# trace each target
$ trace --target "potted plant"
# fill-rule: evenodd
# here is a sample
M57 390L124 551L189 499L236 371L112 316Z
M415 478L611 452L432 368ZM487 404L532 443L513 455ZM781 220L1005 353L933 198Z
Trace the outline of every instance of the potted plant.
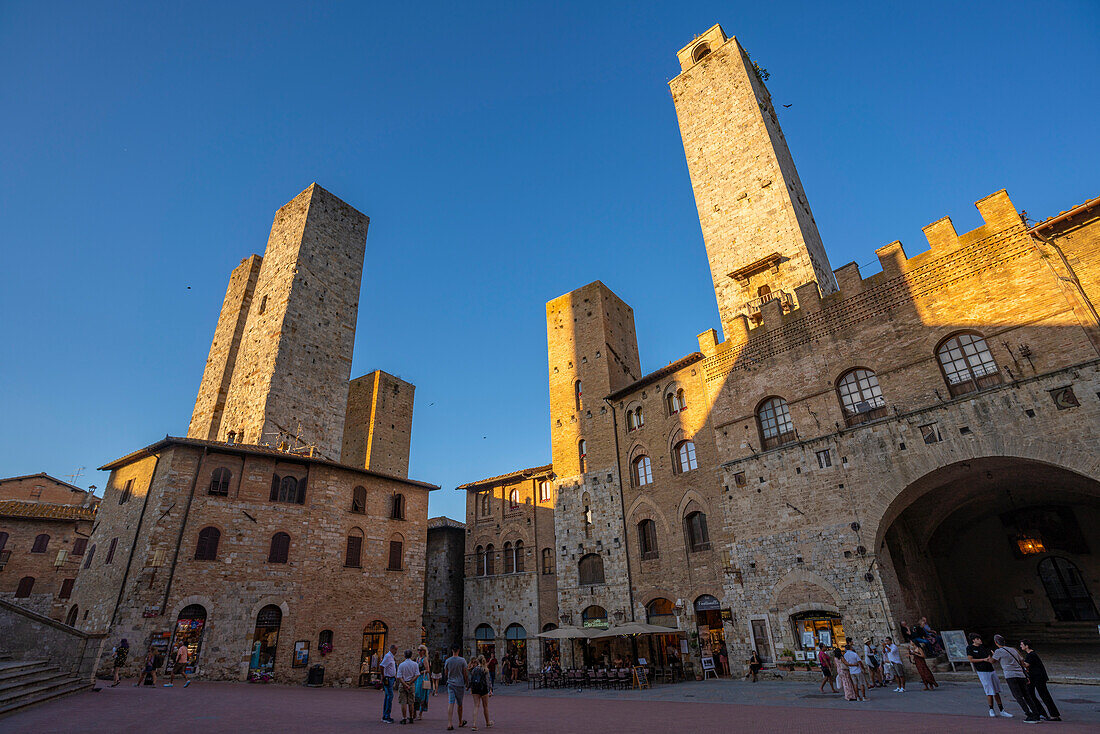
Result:
M794 669L794 653L788 648L784 648L781 652L777 666L782 670L790 671Z

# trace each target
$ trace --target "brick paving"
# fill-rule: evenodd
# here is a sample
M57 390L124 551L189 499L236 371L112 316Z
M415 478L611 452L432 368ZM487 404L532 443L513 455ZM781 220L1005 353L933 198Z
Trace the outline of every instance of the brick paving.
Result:
M728 731L737 730L813 732L819 734L823 727L848 733L899 730L907 732L943 732L953 728L973 732L989 732L1022 727L1022 717L992 720L983 715L984 704L975 685L949 683L931 693L914 691L901 695L875 690L869 703L857 704L818 694L816 686L781 682L755 684L724 681L657 687L649 691L530 691L520 687L504 688L490 701L494 730L520 732ZM0 730L6 734L64 732L247 732L321 732L406 731L406 727L380 724L381 693L372 690L342 689L198 682L187 689L136 689L128 685L68 697L0 720ZM1089 686L1056 686L1053 690L1066 722L1040 725L1062 732L1097 731L1100 726L1100 688ZM414 729L444 731L446 726L446 698L431 698L427 718ZM1015 703L1005 700L1010 711L1019 714Z

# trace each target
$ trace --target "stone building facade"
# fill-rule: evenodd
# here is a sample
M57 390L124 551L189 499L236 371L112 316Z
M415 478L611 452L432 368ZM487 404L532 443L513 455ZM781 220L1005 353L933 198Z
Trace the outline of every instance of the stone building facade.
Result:
M928 615L935 627L1094 643L1100 570L1100 463L1093 449L1100 435L1100 198L1034 225L1001 190L976 202L983 226L959 235L946 217L923 229L931 249L909 256L898 241L877 249L881 272L864 278L855 262L832 271L763 79L743 48L716 26L680 51L681 74L670 83L712 273L722 329L699 334L699 351L643 376L629 307L598 281L548 303L547 318L558 614L562 623L591 624L594 606L607 613L607 622L630 618L680 628L694 658L725 649L735 670L754 648L765 659L806 654L816 643L898 635L901 622ZM503 581L486 578L481 594L500 595ZM468 585L467 610L478 605ZM467 554L481 541L467 535Z
M151 644L163 653L184 642L191 650L197 675L213 679L303 682L308 664L323 663L329 685L365 685L378 679L385 646L413 647L422 640L429 494L437 486L408 479L414 386L380 370L348 382L368 218L314 184L277 212L265 255L248 258L232 274L186 439L168 437L101 467L110 472L103 508L90 537L89 560L72 594L82 629L127 638L141 651Z
M99 501L92 493L45 474L46 473L0 479L0 598L71 625L75 623L77 611L71 602L72 591L82 565L95 549L89 549L88 542Z
M464 608L464 575L465 524L446 517L437 517L428 519L423 617L424 636L429 649L433 654L438 651L444 659L451 646L462 642L462 627Z

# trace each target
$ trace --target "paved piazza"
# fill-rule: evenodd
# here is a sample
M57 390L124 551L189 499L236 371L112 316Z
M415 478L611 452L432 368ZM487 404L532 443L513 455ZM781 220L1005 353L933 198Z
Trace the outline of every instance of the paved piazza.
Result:
M875 690L869 703L847 703L839 696L818 694L816 684L770 681L756 683L724 681L658 686L648 691L528 691L525 687L499 688L490 705L495 730L520 732L727 731L821 731L823 726L846 732L884 732L1002 731L1024 727L1017 704L1006 697L1006 709L1018 715L1013 719L989 719L984 712L984 701L976 680L972 683L943 683L937 692L910 691L904 694ZM129 685L76 695L0 720L0 729L4 734L62 732L269 732L356 732L394 729L379 722L382 693L371 690L196 682L188 688L136 690ZM1064 716L1062 722L1041 724L1061 732L1097 731L1100 726L1100 687L1055 685L1050 688ZM432 697L426 719L415 728L434 731L446 729L446 698ZM401 718L395 702L395 718Z

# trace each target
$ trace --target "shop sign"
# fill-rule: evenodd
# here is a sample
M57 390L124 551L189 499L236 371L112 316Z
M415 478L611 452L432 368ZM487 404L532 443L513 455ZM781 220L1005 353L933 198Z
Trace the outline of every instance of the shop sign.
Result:
M160 605L153 605L151 606L145 606L143 612L143 617L148 618L155 617L160 615Z
M695 611L717 611L721 609L719 600L714 597L709 595L702 595L695 603Z
M724 622L732 622L733 620L732 610L730 608L721 609L721 620Z

